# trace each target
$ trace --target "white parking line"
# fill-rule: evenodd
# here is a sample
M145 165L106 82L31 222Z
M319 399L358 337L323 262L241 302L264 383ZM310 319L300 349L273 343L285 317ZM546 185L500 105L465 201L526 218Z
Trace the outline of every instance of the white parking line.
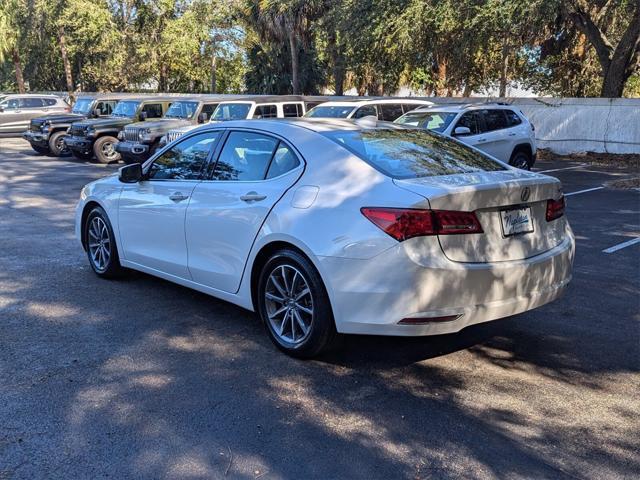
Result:
M640 242L640 237L638 237L611 247L601 251L608 254L613 253L619 250L635 244Z
M565 196L569 196L574 195L585 193L599 190L605 188L602 186L598 187L596 187L588 189L586 189L574 192L566 193Z
M576 169L582 168L587 164L580 164L580 165L569 167L553 169L548 170L536 171L536 173L548 173L560 171Z

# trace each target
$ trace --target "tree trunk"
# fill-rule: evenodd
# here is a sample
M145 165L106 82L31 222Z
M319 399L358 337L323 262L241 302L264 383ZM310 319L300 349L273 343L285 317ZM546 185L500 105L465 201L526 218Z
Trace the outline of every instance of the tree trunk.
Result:
M619 68L614 68L611 66L605 74L601 91L601 97L610 98L617 98L622 97L625 85L628 77L625 73L625 69Z
M330 28L327 40L328 42L329 54L333 65L332 70L332 74L334 82L334 94L341 97L344 93L344 85L346 74L342 48L338 45L337 36L335 30L331 29Z
M25 86L21 62L18 49L17 47L14 47L12 51L12 57L14 65L17 85L18 87L18 91L21 95L25 93Z
M288 36L291 56L291 63L292 85L293 94L300 94L299 75L299 52L297 47L297 43L295 35L291 29Z
M215 51L214 45L212 45L211 67L210 71L211 75L211 80L210 89L212 94L217 93L217 57Z
M509 64L509 46L506 41L503 41L502 50L501 67L500 78L499 93L499 97L503 98L507 96L508 76Z
M166 92L167 90L167 77L168 79L167 71L167 67L166 63L162 62L161 61L159 74L158 91L161 92Z
M66 47L66 41L65 34L63 26L59 26L59 33L58 31L61 54L62 59L65 73L66 84L67 90L70 96L72 96L75 89L74 86L72 75L71 65L69 59Z
M446 96L447 72L447 62L446 58L438 56L436 58L437 63L436 68L436 84L434 90L436 96Z

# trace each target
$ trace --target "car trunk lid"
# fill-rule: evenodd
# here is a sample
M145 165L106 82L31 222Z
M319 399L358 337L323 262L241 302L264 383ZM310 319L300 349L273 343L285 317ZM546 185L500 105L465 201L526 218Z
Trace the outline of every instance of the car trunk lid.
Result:
M393 181L399 186L425 197L428 202L419 206L439 210L446 210L474 212L483 229L483 233L450 235L437 235L445 256L455 262L479 263L520 260L540 254L560 244L564 234L564 219L546 221L547 200L561 197L561 184L557 179L530 172L511 170L426 177ZM519 228L532 231L517 234ZM523 221L526 216L529 222Z

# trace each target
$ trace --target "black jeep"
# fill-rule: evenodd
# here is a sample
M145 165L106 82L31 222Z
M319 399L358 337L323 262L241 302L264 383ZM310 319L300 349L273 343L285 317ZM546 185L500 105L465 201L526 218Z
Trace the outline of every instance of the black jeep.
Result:
M119 141L115 147L125 163L142 163L152 155L158 148L162 136L172 129L204 123L209 119L222 97L208 96L189 98L179 98L175 100L162 118L158 120L139 122L128 125L118 134Z
M89 159L94 155L100 163L108 163L121 160L120 154L115 150L115 146L118 142L118 133L127 125L135 122L161 118L168 109L172 102L177 101L176 97L160 97L150 96L123 99L118 103L110 116L104 118L90 119L75 122L69 127L68 134L64 139L65 144L77 158L85 160Z
M73 122L88 118L98 118L110 115L118 102L123 95L87 95L78 97L70 113L50 114L31 119L29 129L23 133L23 138L28 141L36 152L56 156L62 156L70 153L63 142L69 127Z

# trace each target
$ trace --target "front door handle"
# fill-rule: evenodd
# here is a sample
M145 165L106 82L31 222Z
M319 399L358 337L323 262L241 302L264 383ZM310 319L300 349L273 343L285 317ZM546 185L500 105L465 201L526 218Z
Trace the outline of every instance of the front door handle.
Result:
M240 200L247 202L260 201L265 199L268 197L265 195L259 194L255 191L251 191L244 195L240 196Z
M175 192L169 196L169 199L175 202L179 202L185 200L189 198L189 196L184 194L180 192Z
M487 139L485 138L480 138L479 140L478 138L478 143L482 143L487 141Z

